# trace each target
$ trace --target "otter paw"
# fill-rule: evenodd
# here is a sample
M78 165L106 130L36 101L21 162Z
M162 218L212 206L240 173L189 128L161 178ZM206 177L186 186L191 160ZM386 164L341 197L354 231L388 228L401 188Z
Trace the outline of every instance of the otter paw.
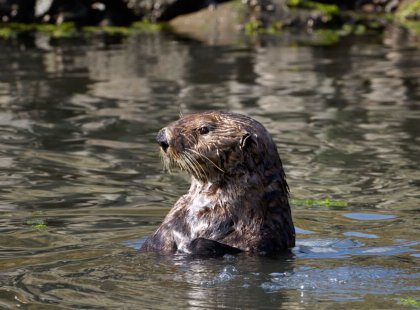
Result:
M223 244L213 240L202 238L196 238L190 242L187 248L189 252L193 255L203 256L210 257L218 257L222 256L226 254L237 254L243 251L240 249Z

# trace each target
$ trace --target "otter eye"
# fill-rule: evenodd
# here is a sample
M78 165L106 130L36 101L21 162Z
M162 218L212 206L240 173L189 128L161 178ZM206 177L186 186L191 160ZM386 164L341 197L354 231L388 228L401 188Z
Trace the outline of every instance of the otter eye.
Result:
M204 126L199 128L198 127L198 132L202 135L204 135L208 133L209 133L210 129L208 127Z

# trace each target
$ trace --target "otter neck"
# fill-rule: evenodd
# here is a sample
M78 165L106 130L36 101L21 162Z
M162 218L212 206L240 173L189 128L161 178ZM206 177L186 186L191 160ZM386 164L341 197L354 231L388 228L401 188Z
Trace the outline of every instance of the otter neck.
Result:
M286 197L288 196L288 190L286 182L284 178L284 173L282 169L275 165L266 170L254 170L232 175L225 174L211 180L204 180L197 178L194 176L191 177L191 186L189 192L190 195L199 195L203 197L211 197L213 201L233 202L236 206L240 200L245 201L247 200L258 201L258 197L262 197L267 194L275 192L279 195Z

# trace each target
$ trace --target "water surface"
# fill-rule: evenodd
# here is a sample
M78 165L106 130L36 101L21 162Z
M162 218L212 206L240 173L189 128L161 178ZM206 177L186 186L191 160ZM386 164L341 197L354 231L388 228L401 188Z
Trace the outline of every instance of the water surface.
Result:
M311 309L319 307L351 309L406 309L406 300L418 300L420 287L419 255L420 149L420 55L418 47L395 45L385 36L347 38L337 45L327 47L296 44L282 37L263 41L258 45L213 46L164 34L144 34L125 37L97 37L54 40L40 34L21 40L0 43L0 308L61 309L101 309L106 308L147 309L202 308L255 309ZM222 109L248 114L263 123L273 135L284 163L290 187L298 242L292 253L274 257L239 256L220 259L194 260L183 256L167 257L138 253L138 249L146 237L152 233L178 197L188 189L189 182L185 174L163 174L154 137L160 128L182 114L209 109Z

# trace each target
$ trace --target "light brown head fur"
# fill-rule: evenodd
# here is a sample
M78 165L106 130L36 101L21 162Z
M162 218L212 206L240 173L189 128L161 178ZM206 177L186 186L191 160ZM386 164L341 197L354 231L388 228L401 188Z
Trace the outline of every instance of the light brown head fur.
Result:
M226 177L243 174L243 170L256 169L265 170L276 164L281 164L274 144L271 137L262 125L253 119L240 114L217 111L211 111L202 113L190 114L162 129L158 135L158 139L161 146L161 153L165 167L169 170L172 168L177 167L188 172L195 178L204 182L208 181L217 182Z

